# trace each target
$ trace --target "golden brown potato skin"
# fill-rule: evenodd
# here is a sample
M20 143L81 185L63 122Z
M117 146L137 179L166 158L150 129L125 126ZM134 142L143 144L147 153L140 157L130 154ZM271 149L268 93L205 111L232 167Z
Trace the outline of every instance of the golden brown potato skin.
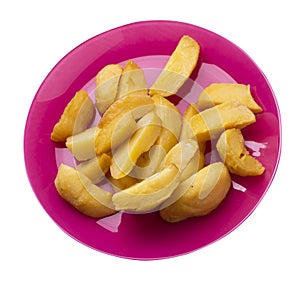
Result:
M160 211L160 215L165 221L172 222L179 222L191 217L195 217L207 215L216 208L224 200L231 185L231 178L227 168L223 163L219 162L207 166L195 174L193 180L188 179L179 186L178 189L182 188L185 183L189 181L186 192L175 202L169 206L161 210ZM211 190L205 198L200 198L204 188L207 190Z
M250 85L239 84L233 83L212 83L200 93L197 104L201 110L209 108L216 105L230 101L237 101L249 108L253 113L257 113L262 112L262 108L256 103L251 93Z
M200 51L200 46L194 39L187 35L183 35L177 45L160 75L151 87L149 93L151 95L157 94L166 97L175 94L183 84L184 84L195 68L197 64Z

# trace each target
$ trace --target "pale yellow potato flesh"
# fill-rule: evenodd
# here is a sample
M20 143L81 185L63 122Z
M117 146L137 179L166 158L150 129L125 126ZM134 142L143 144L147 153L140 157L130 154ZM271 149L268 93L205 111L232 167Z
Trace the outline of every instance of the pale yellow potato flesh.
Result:
M186 35L184 35L180 40L177 45L160 75L151 87L149 93L153 95L157 94L163 96L169 96L177 93L177 92L186 81L193 71L198 63L198 59L200 51L200 47L198 43L192 38Z
M153 111L147 114L137 122L137 130L128 141L125 142L116 149L112 151L113 158L112 159L112 163L110 168L110 172L113 178L118 179L123 177L129 174L133 168L136 163L138 158L145 152L148 151L155 142L160 134L161 128L161 120Z
M229 83L213 83L203 90L200 94L198 99L197 104L201 110L206 109L218 104L231 101L236 101L248 107L253 113L257 113L262 112L262 108L258 105L252 96L251 92L250 85L239 84Z
M148 87L144 73L144 72L135 62L130 60L126 64L123 70L122 75L120 79L117 94L117 98L128 95L129 94L136 93L148 95Z
M113 209L112 200L112 193L104 190L95 185L84 175L79 172L74 168L66 165L61 163L57 175L55 179L55 185L57 190L61 197L82 213L90 217L95 218L100 218L108 216L117 212Z
M131 111L127 111L123 114L117 115L114 120L112 120L110 124L108 124L100 129L95 138L95 150L97 155L101 155L103 153L107 153L117 148L121 144L129 138L130 138L137 128L137 124L134 118Z
M79 133L85 130L91 122L93 120L95 111L93 103L88 94L85 90L79 90L67 105L64 110L59 120L55 125L51 134L51 140L58 142L65 142L67 138L71 136Z
M216 145L217 150L222 160L225 164L231 173L242 176L257 176L263 174L265 169L261 163L255 158L251 156L244 145L244 139L242 133L239 129L229 129L222 133Z
M203 216L208 214L218 207L221 202L223 201L227 194L231 185L231 178L227 168L222 162L216 162L205 167L180 184L168 201L165 202L163 207L160 211L160 216L165 220L172 223L179 222L191 217Z
M121 66L117 64L109 64L104 67L97 73L95 82L96 84L95 94L96 102L96 106L100 114L103 114L112 103L114 102L117 95L119 83L123 70Z
M89 128L82 132L76 135L71 136L66 139L66 146L68 149L78 161L85 161L93 158L96 156L95 147L95 138L99 132L101 130L97 127L91 127L93 128Z
M104 179L105 175L109 170L109 169L111 162L111 158L110 156L106 154L101 154L103 155L97 156L87 161L81 163L76 167L78 171L88 177L92 182L92 183L96 184L100 182Z
M237 128L241 129L255 122L256 118L252 111L245 106L237 102L227 102L221 104L205 110L193 116L190 120L190 125L194 134L197 138L199 142L207 141L209 140L218 138L219 136L224 130L232 128Z
M178 169L174 165L170 165L161 171L146 179L138 183L131 187L121 191L114 194L112 198L113 203L116 210L120 210L140 212L147 212L152 210L159 206L163 202L168 198L169 198L178 185L179 183L178 179L179 173Z

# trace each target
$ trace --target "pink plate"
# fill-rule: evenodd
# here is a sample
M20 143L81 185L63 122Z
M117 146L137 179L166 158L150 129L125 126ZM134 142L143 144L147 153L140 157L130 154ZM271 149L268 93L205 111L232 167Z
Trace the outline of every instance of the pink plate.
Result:
M254 210L268 189L274 177L279 162L281 145L281 127L279 110L276 99L266 78L262 72L247 54L234 44L214 33L196 26L184 23L168 21L145 21L131 24L117 28L94 37L77 47L64 57L50 72L40 87L33 101L29 112L24 135L24 150L27 173L34 192L45 210L59 227L72 237L91 248L119 257L146 260L168 258L188 253L201 248L227 235L246 219ZM110 63L121 63L133 58L142 68L162 68L165 62L174 49L181 37L186 34L194 38L201 45L201 55L200 62L191 77L201 89L213 82L234 82L252 85L253 95L264 111L257 115L257 122L243 130L247 146L253 155L261 161L267 170L260 177L233 177L233 185L225 199L217 209L205 217L189 219L183 222L172 224L163 221L157 212L142 215L122 213L98 221L84 216L63 200L56 191L54 183L59 163L70 160L65 149L50 141L50 134L54 125L59 118L64 108L76 91L85 88L89 91L94 77L101 68ZM195 95L191 94L188 101L195 102L199 91L195 91Z

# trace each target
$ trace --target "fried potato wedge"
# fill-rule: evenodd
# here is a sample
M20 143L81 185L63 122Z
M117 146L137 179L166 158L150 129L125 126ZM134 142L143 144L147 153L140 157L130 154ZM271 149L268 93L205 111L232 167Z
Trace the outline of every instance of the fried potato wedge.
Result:
M221 202L223 201L227 194L231 185L231 178L227 168L222 162L216 162L205 167L192 176L181 183L169 199L164 204L166 207L160 210L160 215L164 220L172 223L182 221L188 218L193 217L203 216L208 214L218 207Z
M178 180L179 172L175 165L170 165L170 166L157 173L152 176L129 188L122 191L118 192L113 195L112 200L116 210L120 210L142 212L147 212L152 210L159 206L163 202L168 198L169 198L180 182Z
M197 64L200 51L200 47L198 43L192 38L186 35L184 35L180 40L176 48L170 57L162 72L161 73L150 89L150 95L154 95L157 94L163 96L169 96L175 94L186 81L192 72L195 68Z
M79 133L85 130L91 122L93 120L95 111L93 103L88 94L85 90L77 91L75 95L67 105L64 110L59 120L55 125L51 134L51 139L56 142L65 142L68 137Z
M194 134L198 139L199 143L205 141L218 138L218 137L224 130L232 128L243 128L250 124L254 123L256 120L255 116L250 109L243 105L238 102L227 102L221 104L205 110L193 116L190 120L190 124Z
M96 218L100 218L108 216L113 214L117 212L113 209L112 200L112 193L104 190L95 185L84 175L79 172L74 168L61 163L57 175L55 179L55 185L57 190L61 197L82 213L90 217Z
M222 103L232 101L236 101L248 107L253 113L257 113L262 112L262 108L257 104L251 94L250 85L239 84L229 83L213 83L203 90L200 94L198 99L197 104L201 110L203 110Z
M104 67L100 70L96 76L96 80L95 81L96 85L95 94L96 102L96 106L101 116L114 101L117 95L119 83L123 70L121 66L117 64L109 64Z
M137 122L137 130L128 141L125 142L115 150L111 151L113 155L112 162L110 169L110 172L113 178L118 179L123 177L129 174L133 168L141 154L149 150L151 146L155 143L160 133L161 129L161 120L153 111L147 114Z
M122 143L132 136L132 134L137 130L137 124L131 112L126 112L123 114L117 115L115 119L105 126L99 130L95 138L95 150L97 155L101 155L101 154L110 152L110 151L115 149Z
M119 98L126 95L134 93L143 94L147 95L148 93L148 87L145 76L143 71L134 61L130 60L126 64L123 70L118 89L117 98Z
M87 161L81 163L76 167L78 171L88 177L92 182L92 183L96 184L100 182L104 179L105 175L109 170L109 169L111 162L111 158L110 156L106 154L101 154L103 155L97 156Z
M239 129L229 129L222 133L216 145L216 147L220 157L227 167L231 173L242 176L257 176L263 174L265 169L261 163L255 158L251 156L244 145L244 139L242 134Z
M87 129L80 133L76 135L71 136L66 139L66 146L68 149L78 161L85 161L93 158L96 156L95 147L95 138L100 130L98 127L94 127Z
M99 128L101 129L107 126L111 126L112 123L117 117L130 111L135 119L138 119L142 117L147 113L154 109L154 103L150 96L142 94L130 94L119 99L114 102L108 109L102 117L98 125Z

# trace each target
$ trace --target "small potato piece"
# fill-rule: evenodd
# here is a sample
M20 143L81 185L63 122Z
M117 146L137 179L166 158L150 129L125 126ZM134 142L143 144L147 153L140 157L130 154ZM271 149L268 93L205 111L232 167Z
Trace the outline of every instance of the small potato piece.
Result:
M205 141L212 139L216 139L224 130L232 128L243 128L250 124L254 123L256 120L255 115L247 107L243 105L238 102L227 102L213 107L205 110L193 116L190 120L190 124L194 134L198 139L199 143Z
M68 137L66 141L66 146L68 149L78 161L85 161L93 158L96 156L95 147L95 138L99 132L101 130L97 127L94 127L87 129L79 134Z
M265 168L263 166L258 160L251 156L244 145L244 139L242 134L239 129L229 129L222 133L216 145L219 155L222 160L228 168L231 173L242 176L256 176L260 175L264 172Z
M180 40L176 48L170 57L164 69L151 87L150 91L150 95L154 95L157 94L163 96L169 96L175 94L179 89L186 81L193 71L197 64L200 51L200 47L196 41L192 38L186 35L184 35Z
M188 218L193 217L203 216L208 214L218 207L220 203L224 200L231 185L231 177L225 165L221 162L217 162L209 165L204 168L180 184L169 200L164 203L165 208L161 209L160 212L161 217L165 220L172 223L182 221Z
M60 119L55 125L51 134L51 139L56 142L65 142L68 137L79 133L85 130L91 122L93 120L95 111L94 106L92 101L85 90L80 90L82 91L78 91L65 108L62 115L61 115Z
M62 163L59 168L58 173L55 179L55 185L57 190L61 197L67 201L79 211L84 214L90 217L96 218L100 218L108 216L113 214L117 212L113 209L112 200L112 193L104 190L95 185L85 176L73 168Z
M141 212L147 212L152 210L158 206L168 198L169 198L178 185L178 181L179 171L174 165L170 165L170 166L161 171L129 188L122 191L118 192L113 195L112 200L116 210L121 210Z
M106 154L101 155L93 158L87 161L81 163L77 166L77 170L86 176L95 184L99 183L105 176L105 175L109 170L109 169L111 162L111 157Z
M117 98L130 94L135 93L147 95L148 93L148 87L145 76L143 71L135 62L131 60L127 62L125 66L120 80L118 89Z
M110 152L112 150L116 149L119 145L132 136L137 129L137 125L133 116L131 112L125 112L125 114L121 114L115 117L115 119L109 124L100 129L98 133L95 138L95 150L97 155L101 155L101 154Z
M112 176L116 179L122 178L130 173L137 161L141 154L149 150L151 146L155 143L160 133L161 129L161 121L157 115L153 112L150 112L137 122L138 129L131 138L116 149L117 150L112 151L113 156L112 163L110 170Z
M107 109L114 101L117 95L118 87L120 78L123 70L121 66L117 64L109 64L104 67L100 70L96 76L96 88L95 92L96 102L96 106L100 114L103 114Z
M218 104L231 101L237 101L246 106L254 113L258 113L262 111L262 108L256 103L251 94L250 85L239 84L221 83L213 83L201 92L198 99L197 104L199 108L203 110Z

